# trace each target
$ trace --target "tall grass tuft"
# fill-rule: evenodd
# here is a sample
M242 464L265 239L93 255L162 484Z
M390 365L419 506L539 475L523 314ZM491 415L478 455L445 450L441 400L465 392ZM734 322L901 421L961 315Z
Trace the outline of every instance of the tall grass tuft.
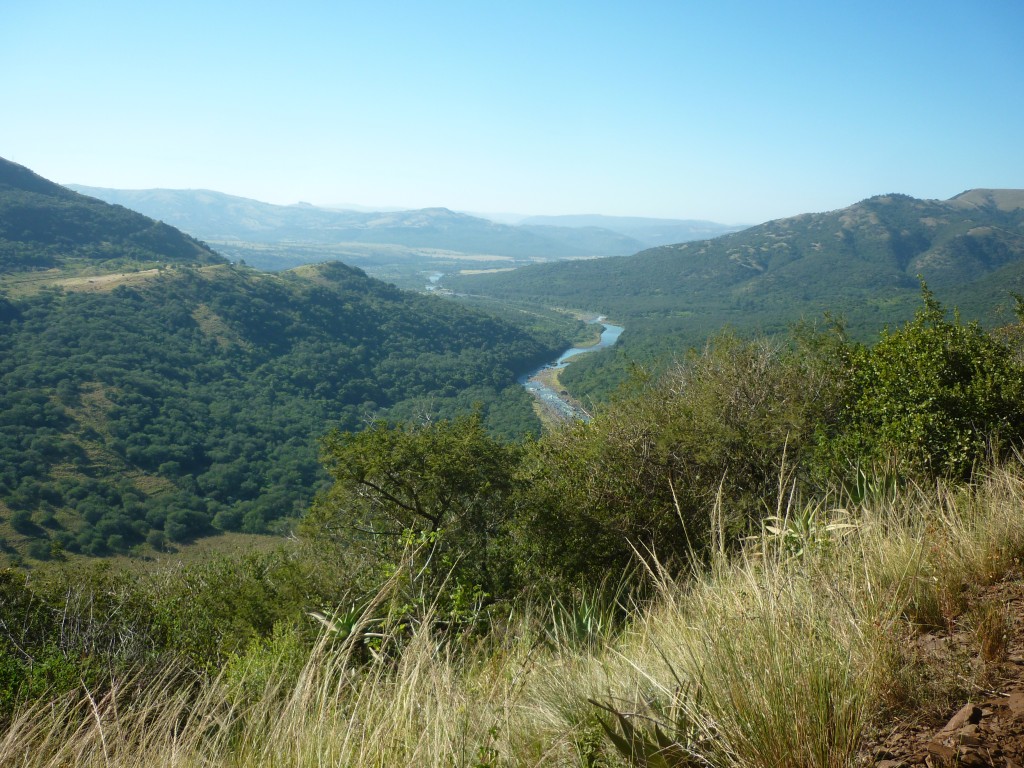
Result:
M427 616L415 625L373 621L388 599L385 593L342 633L326 631L312 652L302 657L285 631L236 658L219 678L189 681L174 673L121 680L103 692L89 691L24 706L0 734L0 766L18 768L176 766L467 766L740 766L794 768L853 766L867 729L900 708L920 705L913 692L915 671L923 662L908 639L924 629L967 621L993 661L1005 653L1005 622L998 604L964 614L966 589L1003 578L1024 556L1024 474L1018 467L998 470L974 487L912 488L836 508L827 502L798 513L798 524L790 527L784 515L734 553L717 552L705 568L676 580L652 563L647 575L656 598L635 605L627 622L611 630L596 603L517 606L491 635L475 642L453 641Z

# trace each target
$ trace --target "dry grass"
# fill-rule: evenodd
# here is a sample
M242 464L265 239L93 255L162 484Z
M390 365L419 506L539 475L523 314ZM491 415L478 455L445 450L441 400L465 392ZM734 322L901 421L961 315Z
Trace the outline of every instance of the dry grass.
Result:
M913 702L914 645L905 641L921 627L941 625L958 616L964 585L1000 580L1024 555L1024 477L1019 470L1000 470L974 488L910 489L896 497L853 509L818 508L798 550L776 532L757 537L738 555L717 554L709 570L678 582L652 568L659 598L637 609L631 624L617 634L605 632L600 643L552 643L539 611L520 610L505 632L474 648L454 647L434 635L425 621L414 633L387 637L368 662L353 663L357 634L342 644L326 635L305 664L295 666L283 649L273 645L242 659L217 680L183 687L177 679L126 681L99 697L84 691L78 698L39 704L20 713L0 739L0 766L380 766L617 765L633 763L670 766L850 766L871 720ZM997 659L1005 621L995 605L970 618L990 656Z

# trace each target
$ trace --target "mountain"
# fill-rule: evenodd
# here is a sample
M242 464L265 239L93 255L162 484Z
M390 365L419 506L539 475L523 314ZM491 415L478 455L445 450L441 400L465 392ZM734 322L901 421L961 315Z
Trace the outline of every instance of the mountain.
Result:
M900 194L879 195L837 211L805 214L771 222L709 240L656 247L631 256L532 266L501 274L445 277L444 284L455 291L604 313L627 327L621 354L647 358L698 343L726 324L742 330L780 331L799 318L819 319L827 311L845 318L853 334L865 338L885 325L909 319L919 300L919 274L946 304L959 306L965 315L991 323L999 322L999 308L1012 304L1009 291L1024 291L1024 190L971 190L946 201L920 200ZM597 355L574 365L563 382L585 374L587 368L603 364Z
M638 242L617 232L592 228L582 233L570 228L548 227L537 229L514 227L442 208L400 211L342 211L303 204L280 206L205 190L118 190L72 185L73 189L106 201L122 205L167 222L205 240L216 241L236 240L245 242L310 244L341 243L383 244L512 257L564 258L626 254L637 250Z
M575 323L559 325L533 317L517 324L436 297L404 292L343 264L331 263L270 274L229 264L181 233L132 212L80 196L8 163L0 196L6 244L22 257L0 274L0 550L23 552L30 541L34 558L66 551L101 554L163 546L221 530L274 531L303 509L323 480L317 460L319 438L333 427L355 431L376 418L435 419L478 409L491 432L508 436L539 429L530 398L515 379L566 347ZM131 238L147 231L160 234L151 250L141 250ZM136 261L138 252L171 265L157 270ZM101 274L98 267L113 263L119 271Z
M46 180L24 167L0 158L0 272L6 272L67 267L73 264L98 268L112 268L129 263L151 262L165 264L213 264L225 261L205 245L171 227L119 206L111 206Z
M549 226L576 228L595 227L616 232L640 242L644 248L703 239L707 239L742 230L745 226L726 225L708 221L609 216L597 215L563 215L561 216L536 216L523 218L519 223L522 227Z

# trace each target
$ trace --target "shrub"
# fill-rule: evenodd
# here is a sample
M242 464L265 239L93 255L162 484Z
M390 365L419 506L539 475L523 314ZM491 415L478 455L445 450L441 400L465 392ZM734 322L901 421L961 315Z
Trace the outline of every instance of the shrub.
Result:
M21 533L30 534L36 531L37 529L32 519L32 515L30 511L26 509L16 509L11 513L10 522L13 529Z
M838 370L825 364L824 339L807 335L816 344L801 343L791 348L765 339L746 340L725 333L654 382L639 381L633 391L602 412L588 425L580 424L548 436L537 445L523 471L522 562L557 580L596 585L607 573L622 573L636 552L654 552L664 561L680 561L707 549L713 530L712 512L716 507L725 514L721 524L737 534L766 513L765 500L779 497L780 473L793 470L812 447L819 424L832 419L838 390Z
M36 560L44 561L50 559L51 555L51 549L49 539L35 539L28 544L27 551L28 556Z
M851 385L834 438L823 442L821 456L834 472L843 476L851 466L890 465L906 476L944 476L967 480L975 468L989 458L1000 459L1024 437L1024 369L1009 346L982 330L976 323L964 325L957 314L950 323L943 309L927 289L923 288L924 305L916 314L914 320L895 332L884 331L879 342L871 348L857 347L851 357Z

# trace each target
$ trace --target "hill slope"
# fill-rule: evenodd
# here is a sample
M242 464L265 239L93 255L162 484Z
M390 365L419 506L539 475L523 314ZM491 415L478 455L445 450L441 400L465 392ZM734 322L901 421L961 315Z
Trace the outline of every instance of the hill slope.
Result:
M621 352L595 356L576 364L564 379L567 385L618 354L645 359L701 341L722 326L777 332L801 317L816 319L826 312L844 316L852 332L865 338L886 324L909 319L917 300L920 274L945 304L959 306L966 316L998 323L998 306L1010 304L1009 291L1024 291L1024 192L1017 190L972 190L947 201L921 200L902 195L877 196L840 210L782 219L714 239L649 249L633 256L532 266L501 274L445 277L445 285L453 290L519 302L535 302L605 313L627 327ZM623 359L608 384L627 369Z
M171 227L119 206L111 206L46 180L24 167L0 158L0 273L61 267L68 268L74 263L81 267L115 268L130 263L181 263L214 264L224 260L203 244Z
M916 295L919 273L946 299L974 301L970 286L998 273L1002 282L1016 284L1016 273L1024 259L1024 213L1019 192L978 190L947 201L923 201L900 195L879 196L837 211L778 220L711 240L658 247L627 257L535 266L497 275L451 277L445 282L456 290L520 299L530 298L605 312L622 319L709 314L737 321L742 312L751 314L745 326L774 315L780 321L801 312L845 311L858 321L879 320L878 311Z
M274 275L232 266L174 229L95 200L82 205L80 196L15 168L15 181L0 191L0 210L11 212L7 232L21 230L19 270L41 265L52 252L55 266L28 289L22 271L0 275L0 549L24 551L31 542L34 558L65 550L96 554L125 551L148 541L152 547L220 530L266 531L301 510L319 485L317 439L332 427L357 430L376 417L435 418L479 408L489 429L505 436L540 429L529 398L515 378L563 349L572 329L541 322L533 331L435 297L406 293L337 262ZM80 264L137 263L121 232L161 232L161 242L182 244L212 264L101 275L76 276ZM44 224L61 227L60 210L84 225L54 234ZM144 252L153 258L170 259L167 249ZM90 256L95 243L102 243L102 258ZM104 229L106 221L135 228Z

